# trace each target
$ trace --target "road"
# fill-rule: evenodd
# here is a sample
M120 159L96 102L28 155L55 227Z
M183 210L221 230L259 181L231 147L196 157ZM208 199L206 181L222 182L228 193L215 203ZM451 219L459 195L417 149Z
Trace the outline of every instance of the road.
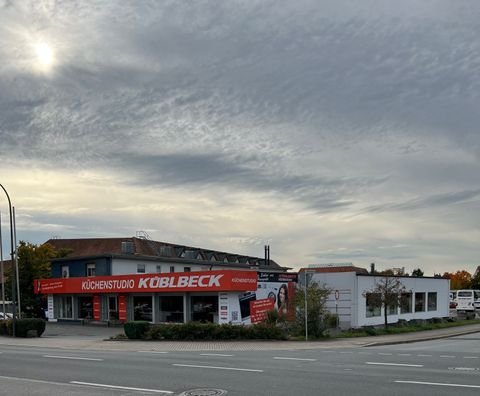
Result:
M416 343L364 348L340 348L280 351L188 352L149 352L149 343L141 344L145 349L131 352L64 350L49 348L6 346L0 346L0 395L136 395L140 394L205 395L340 395L453 395L480 395L480 333L446 339ZM186 392L194 389L203 389L202 392Z

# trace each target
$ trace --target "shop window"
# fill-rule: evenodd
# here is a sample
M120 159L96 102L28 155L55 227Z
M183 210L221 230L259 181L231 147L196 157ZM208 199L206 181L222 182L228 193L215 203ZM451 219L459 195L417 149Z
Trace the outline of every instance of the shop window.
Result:
M191 272L191 267L184 267L184 272Z
M415 312L424 312L425 310L425 293L423 292L418 292L416 293L415 294Z
M164 322L183 323L184 321L184 311L183 296L160 296L160 316L161 314L160 321Z
M109 296L108 298L109 320L118 320L119 318L118 305L118 300L117 296Z
M145 273L146 269L146 268L145 264L137 264L137 273Z
M78 297L78 318L83 319L92 319L93 317L93 298L91 297Z
M161 265L157 265L156 267L156 271L157 273L161 273L162 271Z
M62 296L60 299L60 318L71 319L73 318L73 311L72 296Z
M436 311L437 309L437 293L435 292L431 292L429 293L428 294L428 303L427 305L428 311Z
M387 309L387 315L398 315L398 295L396 299L392 304L388 304Z
M381 315L381 310L379 300L381 298L380 294L376 293L367 293L366 296L366 317L376 317Z
M402 293L400 299L400 313L402 314L411 313L412 311L412 293Z
M95 267L96 267L95 263L88 263L86 267L86 273L87 277L94 277L95 275Z
M218 296L191 296L191 306L192 320L200 322L217 322L216 318L218 314Z
M174 273L175 271L175 267L174 266L170 266L170 273Z
M153 318L153 314L152 316L153 311L152 296L133 296L134 312L134 320L140 320L152 322Z

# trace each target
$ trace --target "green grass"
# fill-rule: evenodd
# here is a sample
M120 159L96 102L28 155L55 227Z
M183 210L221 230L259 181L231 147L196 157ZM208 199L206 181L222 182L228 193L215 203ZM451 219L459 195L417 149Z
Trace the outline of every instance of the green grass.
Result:
M469 320L463 320L451 322L435 323L429 323L414 325L410 325L396 326L395 324L389 325L388 330L383 327L363 329L354 329L334 335L333 338L343 338L358 337L373 336L391 334L399 334L422 331L462 326L474 324L480 324L480 319L473 319Z

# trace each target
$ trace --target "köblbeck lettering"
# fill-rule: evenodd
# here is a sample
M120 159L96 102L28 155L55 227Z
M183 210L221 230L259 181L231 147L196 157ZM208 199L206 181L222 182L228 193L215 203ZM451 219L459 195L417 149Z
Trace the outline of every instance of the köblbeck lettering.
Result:
M138 289L154 289L177 288L190 288L195 287L204 288L221 287L220 281L224 275L222 274L203 275L179 276L177 279L173 277L162 277L144 278L140 278L138 282Z

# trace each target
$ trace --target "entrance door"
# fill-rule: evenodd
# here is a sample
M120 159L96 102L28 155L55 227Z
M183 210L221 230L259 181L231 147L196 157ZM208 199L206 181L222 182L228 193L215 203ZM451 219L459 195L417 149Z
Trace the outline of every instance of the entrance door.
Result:
M119 318L118 301L118 297L116 296L109 296L108 299L108 304L109 320L118 320Z

